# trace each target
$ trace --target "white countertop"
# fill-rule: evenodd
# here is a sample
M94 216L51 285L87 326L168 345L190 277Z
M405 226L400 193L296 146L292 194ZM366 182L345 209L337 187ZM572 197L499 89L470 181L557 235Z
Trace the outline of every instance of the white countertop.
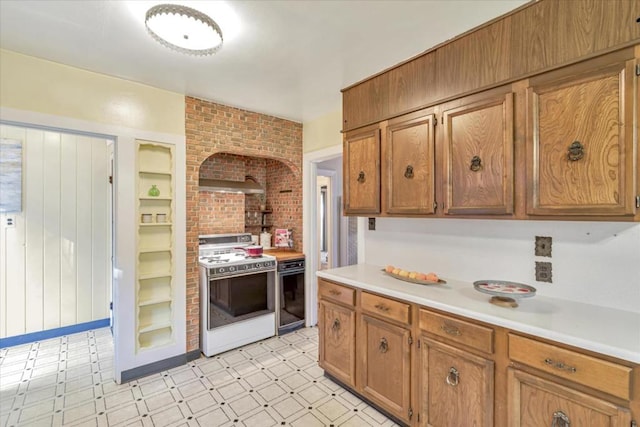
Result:
M636 363L640 363L640 313L619 310L593 305L540 296L520 299L518 308L505 308L489 303L490 295L477 292L473 287L472 283L446 278L447 284L426 286L402 281L385 274L380 266L360 264L316 272L318 277L339 282L356 287L488 323L592 351Z

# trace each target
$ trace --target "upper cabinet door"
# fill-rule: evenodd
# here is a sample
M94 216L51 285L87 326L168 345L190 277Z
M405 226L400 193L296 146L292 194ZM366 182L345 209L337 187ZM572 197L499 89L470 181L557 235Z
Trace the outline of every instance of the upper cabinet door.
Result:
M529 6L511 16L509 57L511 65L511 77L517 77L542 71L549 68L574 62L582 57L614 48L636 44L640 36L640 25L636 20L640 15L640 2L636 0L616 0L612 1L594 0L568 1L562 0L547 0L534 2Z
M388 115L388 94L389 86L388 82L389 76L385 73L371 78L348 89L343 90L343 131L351 130L357 128L380 121Z
M635 60L623 60L616 62L601 57L589 62L550 73L531 80L527 95L528 112L527 139L527 214L534 215L631 215L635 214L633 129L637 120L634 110Z
M380 214L380 129L376 126L353 134L346 134L344 141L343 154L344 184L344 214Z
M444 107L443 113L444 129L443 136L444 180L444 214L513 214L513 148L514 144L513 127L513 93L507 93L502 95L495 95L469 103L463 99L457 102L458 107L452 108Z
M390 214L434 214L435 190L434 158L435 152L434 129L435 114L422 112L402 117L389 122L383 147L384 159L384 185L386 197L386 212Z

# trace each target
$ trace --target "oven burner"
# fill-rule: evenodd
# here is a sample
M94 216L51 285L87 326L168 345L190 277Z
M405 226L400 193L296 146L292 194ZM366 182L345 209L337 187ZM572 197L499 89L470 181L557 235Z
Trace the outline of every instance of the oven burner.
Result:
M199 258L201 262L208 262L206 263L216 264L228 262L231 260L227 258L223 258L219 256L215 256L211 257L204 256Z

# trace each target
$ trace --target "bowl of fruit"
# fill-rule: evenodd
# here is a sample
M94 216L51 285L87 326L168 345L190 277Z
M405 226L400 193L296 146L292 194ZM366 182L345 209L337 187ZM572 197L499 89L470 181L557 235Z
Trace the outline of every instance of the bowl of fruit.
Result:
M447 282L436 275L438 274L432 272L426 273L401 269L391 265L387 265L382 271L386 274L396 279L412 283L425 285L444 284Z

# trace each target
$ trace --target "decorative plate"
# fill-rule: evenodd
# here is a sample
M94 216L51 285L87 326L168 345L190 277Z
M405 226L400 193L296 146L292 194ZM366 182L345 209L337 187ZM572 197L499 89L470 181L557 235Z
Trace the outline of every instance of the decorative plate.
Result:
M536 293L536 288L525 284L513 282L494 280L481 280L473 283L475 289L479 292L495 296L517 299L522 298L533 297Z
M448 283L446 281L441 279L437 282L428 281L424 280L414 279L396 274L390 273L383 269L382 272L396 279L408 282L417 284L428 285L444 284Z

